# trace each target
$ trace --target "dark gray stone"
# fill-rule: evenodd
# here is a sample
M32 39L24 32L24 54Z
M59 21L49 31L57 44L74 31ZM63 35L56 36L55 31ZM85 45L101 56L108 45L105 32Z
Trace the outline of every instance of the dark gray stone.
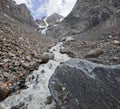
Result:
M59 65L57 68L49 81L49 87L51 94L59 107L62 109L120 109L120 65L112 66L107 66L99 64L94 63L86 60L74 59L72 59L68 61Z

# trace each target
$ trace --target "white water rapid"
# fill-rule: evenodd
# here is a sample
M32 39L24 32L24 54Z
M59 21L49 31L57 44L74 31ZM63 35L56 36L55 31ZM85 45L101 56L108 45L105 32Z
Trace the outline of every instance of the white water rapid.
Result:
M28 76L32 79L27 83L26 83L28 87L28 88L23 90L16 94L13 94L7 98L2 102L0 103L1 107L3 107L5 109L9 109L13 106L14 106L24 103L27 108L24 109L55 109L55 104L53 103L49 105L47 105L45 104L46 100L46 97L50 96L50 93L48 87L48 83L51 76L54 72L56 68L60 63L60 62L64 62L70 59L71 58L66 55L67 54L62 54L60 53L60 49L63 49L62 42L59 42L58 44L50 49L50 52L53 52L55 56L54 59L55 60L49 60L49 62L45 64L43 64L39 66L39 70L32 72L34 73Z

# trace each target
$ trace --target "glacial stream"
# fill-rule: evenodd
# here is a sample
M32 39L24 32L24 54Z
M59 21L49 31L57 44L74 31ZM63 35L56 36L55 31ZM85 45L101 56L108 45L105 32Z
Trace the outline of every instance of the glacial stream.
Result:
M13 106L17 106L21 104L21 105L24 104L25 108L21 108L24 109L55 109L55 103L53 102L52 104L48 105L46 105L46 98L51 95L50 94L48 87L48 83L51 76L54 72L56 68L60 63L60 62L64 62L70 59L66 54L62 54L60 53L60 49L63 49L63 44L62 42L58 42L57 45L51 48L50 51L54 53L54 60L49 60L49 62L45 64L41 64L39 67L39 70L34 71L30 76L29 74L30 81L26 83L28 87L29 88L20 91L19 93L13 94L7 98L2 102L0 104L4 109L9 109ZM17 109L16 107L15 109Z

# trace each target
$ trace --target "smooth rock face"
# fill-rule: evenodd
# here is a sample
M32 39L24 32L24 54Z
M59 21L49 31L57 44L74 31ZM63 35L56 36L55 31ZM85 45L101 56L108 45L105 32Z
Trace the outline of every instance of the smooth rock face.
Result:
M61 109L120 109L120 65L112 66L107 66L100 64L96 64L86 60L72 59L58 66L56 70L51 78L49 82L49 88L52 95L54 99L58 105Z

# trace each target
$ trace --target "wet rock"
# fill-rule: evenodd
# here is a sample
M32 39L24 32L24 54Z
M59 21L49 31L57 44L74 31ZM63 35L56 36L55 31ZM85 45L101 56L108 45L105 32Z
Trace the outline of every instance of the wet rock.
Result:
M11 57L15 57L15 54L11 53L9 53L7 54Z
M20 109L16 106L13 106L9 109Z
M76 57L76 53L75 55L72 51L67 51L63 49L60 51L60 52L64 54L66 54L71 57L74 58Z
M19 105L13 106L9 109L28 109L26 105L24 104L26 103L20 103Z
M95 63L102 63L102 61L96 58L87 58L87 60Z
M25 81L26 83L29 82L30 82L30 77L27 77Z
M47 63L50 59L54 59L54 54L52 53L44 53L42 56L42 63Z
M100 48L95 48L97 49L94 49L88 52L86 56L84 57L90 58L97 57L101 55L102 53L103 55L104 50Z
M113 66L106 66L101 64L97 64L86 60L74 59L72 59L60 65L57 68L49 81L49 87L51 94L59 107L61 108L59 109L120 109L120 65Z
M47 99L45 103L47 105L51 104L52 102L52 98L53 100L52 96L49 96L45 99Z
M44 68L41 72L41 73L45 73L45 72Z
M2 83L0 83L0 101L4 100L10 93L10 92L6 84Z
M120 58L118 57L113 57L112 60L117 63L120 64Z

